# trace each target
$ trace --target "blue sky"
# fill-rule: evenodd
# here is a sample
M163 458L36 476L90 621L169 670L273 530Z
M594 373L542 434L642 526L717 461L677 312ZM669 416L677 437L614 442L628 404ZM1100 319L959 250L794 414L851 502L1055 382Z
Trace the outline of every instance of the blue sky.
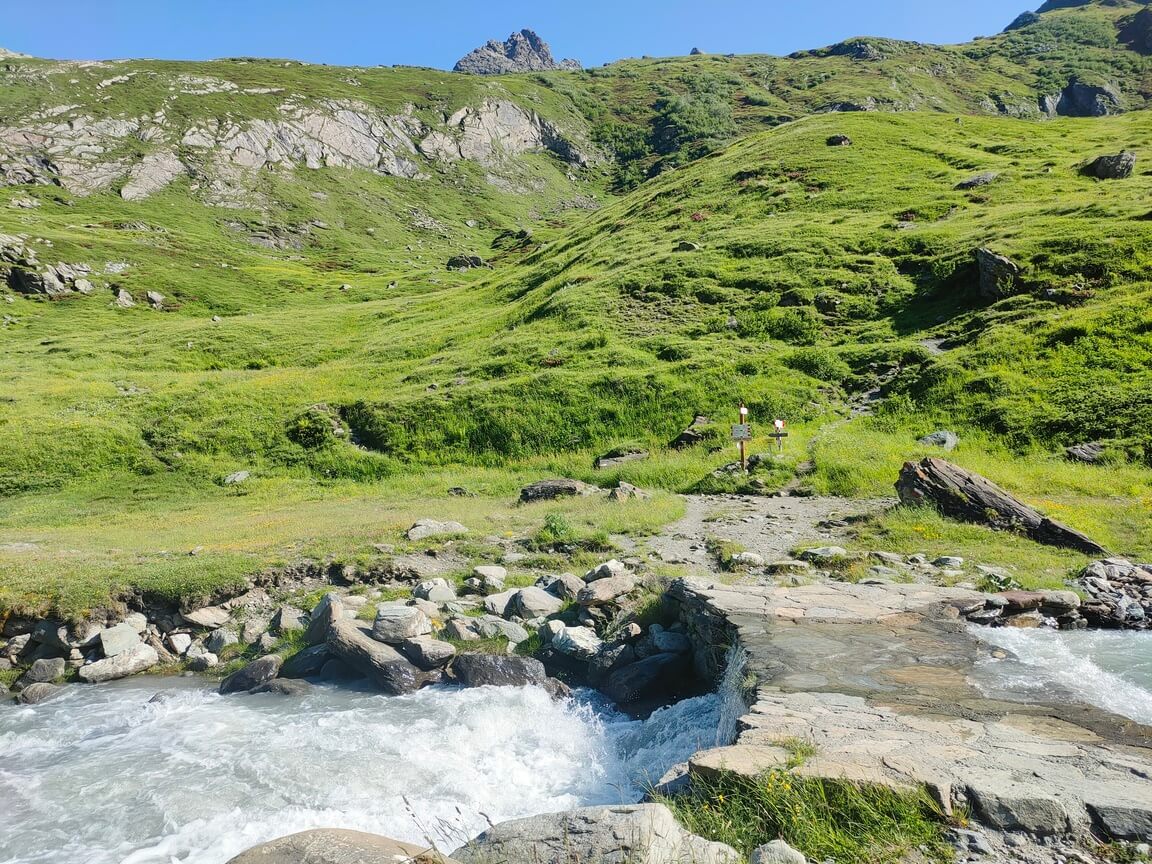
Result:
M0 0L4 9L0 46L41 56L74 59L137 57L203 59L226 56L269 56L345 65L409 64L449 68L462 54L491 37L503 39L514 30L530 26L550 42L557 57L576 57L591 66L628 56L685 54L694 46L713 53L784 53L826 45L854 35L880 35L929 42L955 42L998 32L1026 7L1002 0L821 0L817 3L792 0L587 0L561 3L538 0L410 0L400 3L383 0L167 0Z

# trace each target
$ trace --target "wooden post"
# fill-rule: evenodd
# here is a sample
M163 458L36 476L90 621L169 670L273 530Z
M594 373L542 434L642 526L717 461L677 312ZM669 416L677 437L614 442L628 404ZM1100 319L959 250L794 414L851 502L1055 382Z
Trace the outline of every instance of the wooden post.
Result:
M739 443L741 470L745 474L747 471L747 465L746 442L742 437ZM748 410L742 400L739 407L739 423L743 425L748 423Z

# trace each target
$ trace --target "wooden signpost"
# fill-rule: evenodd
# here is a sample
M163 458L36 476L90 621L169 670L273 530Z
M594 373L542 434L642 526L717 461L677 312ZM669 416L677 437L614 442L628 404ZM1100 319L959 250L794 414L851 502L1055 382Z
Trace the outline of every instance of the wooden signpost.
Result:
M737 441L739 446L741 471L747 471L747 460L746 445L748 441L752 440L751 426L748 420L749 411L742 401L739 407L739 418L740 422L732 427L732 434L733 440Z

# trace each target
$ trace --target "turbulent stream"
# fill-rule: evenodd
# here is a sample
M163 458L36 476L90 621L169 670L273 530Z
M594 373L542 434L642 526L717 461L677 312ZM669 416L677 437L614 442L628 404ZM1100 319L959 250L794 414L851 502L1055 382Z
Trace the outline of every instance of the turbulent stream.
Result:
M980 639L1004 649L1013 655L1006 659L984 661L977 669L976 681L986 693L1022 699L1062 697L1076 699L1152 726L1152 632L1096 631L1055 632L1047 629L973 628L972 632Z
M268 695L220 697L194 679L150 679L100 686L75 686L62 696L33 707L0 707L0 863L67 862L78 864L222 864L238 852L267 839L314 827L348 827L453 850L492 822L591 804L633 802L668 769L699 749L712 746L725 723L725 699L717 694L686 700L638 722L618 714L591 692L557 703L535 688L431 688L403 698L324 686L299 699Z

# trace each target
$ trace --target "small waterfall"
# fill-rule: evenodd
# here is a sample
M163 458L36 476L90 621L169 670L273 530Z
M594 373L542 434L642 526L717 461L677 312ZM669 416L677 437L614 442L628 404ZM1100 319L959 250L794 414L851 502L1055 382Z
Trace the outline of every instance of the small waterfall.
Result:
M725 670L716 692L720 700L720 713L715 742L716 746L727 746L736 739L738 719L748 710L744 695L744 680L747 669L747 654L742 646L736 644L728 649L725 661Z

